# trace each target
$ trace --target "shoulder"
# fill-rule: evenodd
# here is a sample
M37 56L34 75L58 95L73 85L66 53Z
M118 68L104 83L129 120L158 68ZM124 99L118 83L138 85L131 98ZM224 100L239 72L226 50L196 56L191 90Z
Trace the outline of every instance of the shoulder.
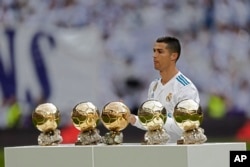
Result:
M157 87L158 83L160 79L161 78L158 78L154 80L150 83L150 88L153 89L155 87Z
M176 92L178 95L178 101L185 99L193 99L198 102L199 102L199 94L198 90L192 81L187 77L183 74L179 72L177 76L176 74L175 81L175 88Z
M187 77L182 73L180 71L175 77L175 83L178 88L182 88L195 87L194 83Z
M180 72L175 76L175 79L178 85L181 86L185 86L193 84L191 80L183 74Z
M191 92L196 93L198 93L198 90L195 85L190 79L180 72L179 71L178 75L175 76L175 86L174 86L177 91L178 89L178 92L184 92L189 93L187 92L193 93Z

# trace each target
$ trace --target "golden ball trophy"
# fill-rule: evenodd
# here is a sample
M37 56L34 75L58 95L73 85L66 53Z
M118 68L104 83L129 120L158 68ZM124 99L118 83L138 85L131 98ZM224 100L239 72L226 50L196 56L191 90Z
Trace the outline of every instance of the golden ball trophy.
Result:
M165 123L167 120L167 112L165 108L159 101L155 100L147 100L139 107L138 112L138 117L140 122L147 131L144 136L144 142L141 144L152 145L161 144L165 144L168 142L169 138L169 136L163 127Z
M123 141L123 135L122 130L126 128L129 123L130 110L124 103L120 102L109 102L104 106L102 111L101 114L101 120L103 124L109 131L103 137L102 142L108 145L110 145L121 144Z
M40 135L38 137L38 144L42 146L58 145L58 144L62 142L62 137L60 134L60 130L57 129L58 126L60 121L60 113L56 106L51 103L45 103L38 105L35 109L32 114L32 121L36 128L40 131L41 131Z
M102 138L101 137L99 134L99 130L96 128L99 118L99 111L95 105L93 103L89 102L80 102L74 107L72 112L71 113L71 119L75 128L81 131L80 132L78 135L77 140L75 143L75 145L92 145L100 143Z
M177 144L201 144L207 141L207 138L205 134L204 136L204 130L200 126L203 120L203 113L201 109L201 106L193 100L189 99L181 101L175 106L174 111L174 117L175 121L179 127L183 130L183 134L181 139L177 141Z

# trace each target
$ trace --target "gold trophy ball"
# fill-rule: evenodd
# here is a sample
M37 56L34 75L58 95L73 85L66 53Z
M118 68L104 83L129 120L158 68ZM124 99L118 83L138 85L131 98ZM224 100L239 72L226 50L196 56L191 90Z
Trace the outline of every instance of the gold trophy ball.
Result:
M50 103L44 103L37 106L32 114L32 119L33 123L37 129L41 131L42 132L53 131L58 127L60 119L60 113L56 106L54 104Z
M93 103L89 102L81 102L74 107L72 112L71 113L71 117L74 127L81 131L87 131L95 129L97 125L97 121L99 120L99 111L98 109Z
M167 120L167 112L165 108L159 101L155 100L148 100L141 104L141 105L138 110L138 114L139 120L144 127L145 128L148 130L156 130L161 129Z
M115 131L120 131L126 128L129 123L128 119L131 112L130 113L130 109L123 103L114 101L116 102L110 102L105 105L101 113L101 120L103 124L108 130Z
M174 110L174 114L173 114L175 121L180 128L185 131L187 131L195 129L199 127L200 126L203 119L203 113L199 104L193 100L189 99L181 101L175 106Z

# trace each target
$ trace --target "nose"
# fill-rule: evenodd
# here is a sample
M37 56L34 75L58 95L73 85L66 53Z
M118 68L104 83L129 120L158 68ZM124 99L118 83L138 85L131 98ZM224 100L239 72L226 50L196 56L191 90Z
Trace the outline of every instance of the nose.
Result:
M154 52L153 54L153 58L157 57L157 52Z

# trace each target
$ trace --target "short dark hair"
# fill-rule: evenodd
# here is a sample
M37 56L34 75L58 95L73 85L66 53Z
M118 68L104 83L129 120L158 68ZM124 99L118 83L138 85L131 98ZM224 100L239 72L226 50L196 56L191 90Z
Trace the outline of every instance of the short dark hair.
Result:
M156 42L163 43L167 44L167 47L172 53L177 52L178 56L176 60L176 62L179 58L181 53L181 46L179 40L177 38L168 36L163 36L165 37L159 37L156 41Z

